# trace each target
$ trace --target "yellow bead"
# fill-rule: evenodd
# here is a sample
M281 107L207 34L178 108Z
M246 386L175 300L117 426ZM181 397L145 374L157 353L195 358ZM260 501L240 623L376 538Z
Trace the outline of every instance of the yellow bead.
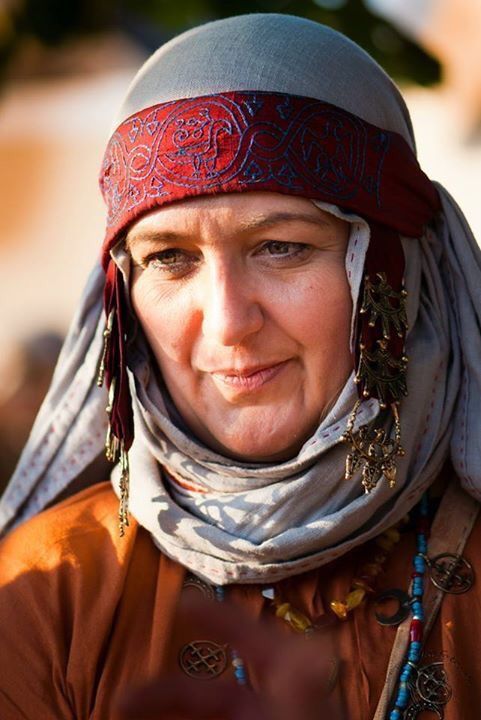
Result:
M290 608L290 604L288 603L283 603L279 605L278 605L276 609L276 616L285 619L286 616L289 612Z
M276 616L285 620L296 632L303 633L312 626L311 621L301 612L291 607L290 603L283 603L276 608Z
M331 610L336 614L338 618L343 620L347 618L348 609L346 604L340 601L331 601L330 606Z
M361 588L352 591L347 595L346 602L348 611L353 609L361 604L366 594L365 590Z

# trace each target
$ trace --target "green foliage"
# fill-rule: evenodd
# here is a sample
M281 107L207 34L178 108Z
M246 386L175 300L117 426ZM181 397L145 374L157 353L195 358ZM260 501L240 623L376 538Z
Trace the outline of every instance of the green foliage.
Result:
M46 45L56 45L74 36L120 27L125 31L136 28L136 37L143 37L138 28L144 28L145 42L161 42L182 30L213 19L254 12L283 12L303 16L326 24L343 32L367 50L395 78L427 83L439 80L438 64L388 24L371 14L361 0L177 0L70 0L20 0L12 4L12 10L2 9L10 32L2 32L2 17L0 17L0 65L4 63L24 36L34 37Z

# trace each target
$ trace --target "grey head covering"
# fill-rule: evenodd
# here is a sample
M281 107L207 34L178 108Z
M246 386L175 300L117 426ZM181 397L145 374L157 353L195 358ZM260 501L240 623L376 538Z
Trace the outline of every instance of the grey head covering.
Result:
M363 49L335 30L303 18L276 14L249 14L209 23L185 32L157 50L146 62L133 81L118 114L114 128L132 114L152 105L178 99L238 90L253 90L277 92L316 98L340 107L375 125L399 133L414 149L414 135L409 114L399 90L388 76Z
M406 455L399 464L398 483L394 492L383 482L369 495L364 495L358 483L343 481L346 448L340 441L356 394L351 376L333 408L295 458L285 463L258 467L219 456L188 435L171 418L140 341L129 369L135 420L135 440L131 450L132 514L151 534L159 548L206 579L220 583L269 581L310 569L333 559L396 522L413 506L450 456L462 484L474 497L481 497L481 446L478 416L481 393L481 262L479 250L461 213L446 192L439 186L443 209L436 227L418 240L404 240L409 326L407 350L411 359L408 374L409 395L400 407ZM339 33L310 21L286 15L260 14L235 17L201 26L179 36L158 50L142 68L129 89L117 122L157 103L235 90L273 91L307 96L329 102L385 129L399 133L414 148L410 118L398 90L379 66L362 50ZM95 384L104 326L101 304L104 276L98 264L94 269L61 354L52 385L0 508L0 526L8 528L32 515L54 500L104 450L106 393ZM363 218L345 216L352 226L346 266L355 307L370 230ZM205 492L193 496L168 482L162 468L174 478L184 478L201 485ZM358 421L367 422L379 414L377 401L364 402ZM125 255L119 247L113 257L124 273L129 273ZM337 207L323 206L326 210L343 216Z

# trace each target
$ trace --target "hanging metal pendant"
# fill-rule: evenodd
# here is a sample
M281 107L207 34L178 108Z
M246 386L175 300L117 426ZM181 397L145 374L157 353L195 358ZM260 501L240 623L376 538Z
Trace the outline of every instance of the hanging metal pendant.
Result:
M389 600L395 600L398 604L398 608L396 612L390 615L387 615L375 609L375 615L378 622L384 626L394 626L399 624L405 620L409 615L410 611L410 597L405 591L398 589L390 589L378 594L374 602L376 607Z
M125 450L123 439L120 443L120 468L121 472L119 486L120 491L119 514L119 529L120 537L125 536L125 530L129 525L129 500L130 476L128 454Z
M396 458L404 456L404 450L401 444L401 432L398 408L396 402L390 406L394 417L394 438L389 437L383 427L373 429L366 425L361 426L356 433L353 429L361 400L357 400L348 422L346 430L342 437L344 441L349 443L351 447L346 459L345 472L345 479L349 481L357 470L361 469L362 484L366 493L370 492L375 488L381 477L385 477L391 488L395 487L397 470L396 465Z
M359 345L359 362L355 380L359 384L363 397L376 397L383 408L398 401L407 394L406 378L407 358L403 353L400 357L391 340L391 329L399 338L403 338L408 327L406 309L406 291L397 292L387 283L386 274L381 272L376 274L374 282L368 274L364 278L364 291L360 314L368 314L368 328L374 328L378 322L378 330L372 339L369 333L362 333Z
M418 669L416 684L416 690L422 700L436 706L443 706L447 704L452 696L452 689L448 681L448 678L442 662L437 662L424 666Z
M444 709L446 705L452 697L452 690L443 662L435 662L420 667L415 670L408 683L411 696L411 701L403 716L403 720L416 720L429 714L442 720L444 717Z
M105 363L109 346L110 339L112 332L113 324L115 315L115 311L112 309L109 314L107 320L105 328L103 332L103 336L104 340L102 353L98 369L97 378L97 386L102 387L104 381L105 373Z
M470 563L461 555L450 553L444 553L428 560L428 564L431 582L439 589L446 593L455 594L461 594L468 591L472 586L474 582L474 572Z
M404 289L400 292L395 292L387 282L387 278L385 272L380 272L375 275L377 281L375 284L367 274L364 279L364 288L363 299L360 314L369 313L368 323L370 327L374 327L378 319L381 321L383 338L389 339L391 325L399 337L402 337L408 326L406 311L406 298L407 294Z
M389 352L387 339L377 340L377 347L369 351L364 344L360 343L360 356L358 370L355 377L355 382L362 385L362 393L365 398L373 396L379 399L381 407L387 407L388 402L399 401L401 397L407 395L406 372L408 359L404 354L398 360Z
M184 645L181 649L179 655L179 664L184 673L193 678L200 680L208 680L213 679L223 673L227 666L227 646L222 646L212 641L206 640L197 640Z
M404 338L407 327L406 300L407 294L403 288L399 293L391 287L384 272L378 272L373 279L367 274L364 278L364 290L360 314L368 316L360 328L358 364L355 380L359 387L359 397L349 418L343 440L349 443L351 449L346 459L345 478L350 479L357 470L361 470L362 484L366 493L374 489L381 477L385 477L391 488L395 487L397 470L396 461L405 454L401 442L401 432L398 406L401 398L407 394L406 373L408 358L400 351L398 338ZM382 409L390 408L394 421L393 437L385 430L386 418L381 418L381 426L364 425L354 432L356 417L362 399L377 398ZM391 339L392 330L398 337Z

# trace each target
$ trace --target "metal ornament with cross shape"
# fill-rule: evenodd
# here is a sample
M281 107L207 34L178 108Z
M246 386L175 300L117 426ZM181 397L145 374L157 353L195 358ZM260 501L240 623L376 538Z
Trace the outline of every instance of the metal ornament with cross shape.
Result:
M444 553L428 560L431 581L438 589L451 594L460 594L466 592L472 587L474 580L474 572L472 567L468 561L460 555L449 553Z
M418 693L422 700L437 706L443 706L447 704L452 696L452 689L449 684L447 675L442 662L436 662L419 669L417 674L416 687Z
M417 720L430 718L443 720L445 706L452 697L452 691L443 662L434 662L415 669L408 682L409 693L411 700L403 715L403 720Z
M179 655L179 664L182 670L190 677L201 680L208 680L217 677L225 671L227 664L226 646L222 646L212 641L206 640L197 640L184 645L181 649Z

